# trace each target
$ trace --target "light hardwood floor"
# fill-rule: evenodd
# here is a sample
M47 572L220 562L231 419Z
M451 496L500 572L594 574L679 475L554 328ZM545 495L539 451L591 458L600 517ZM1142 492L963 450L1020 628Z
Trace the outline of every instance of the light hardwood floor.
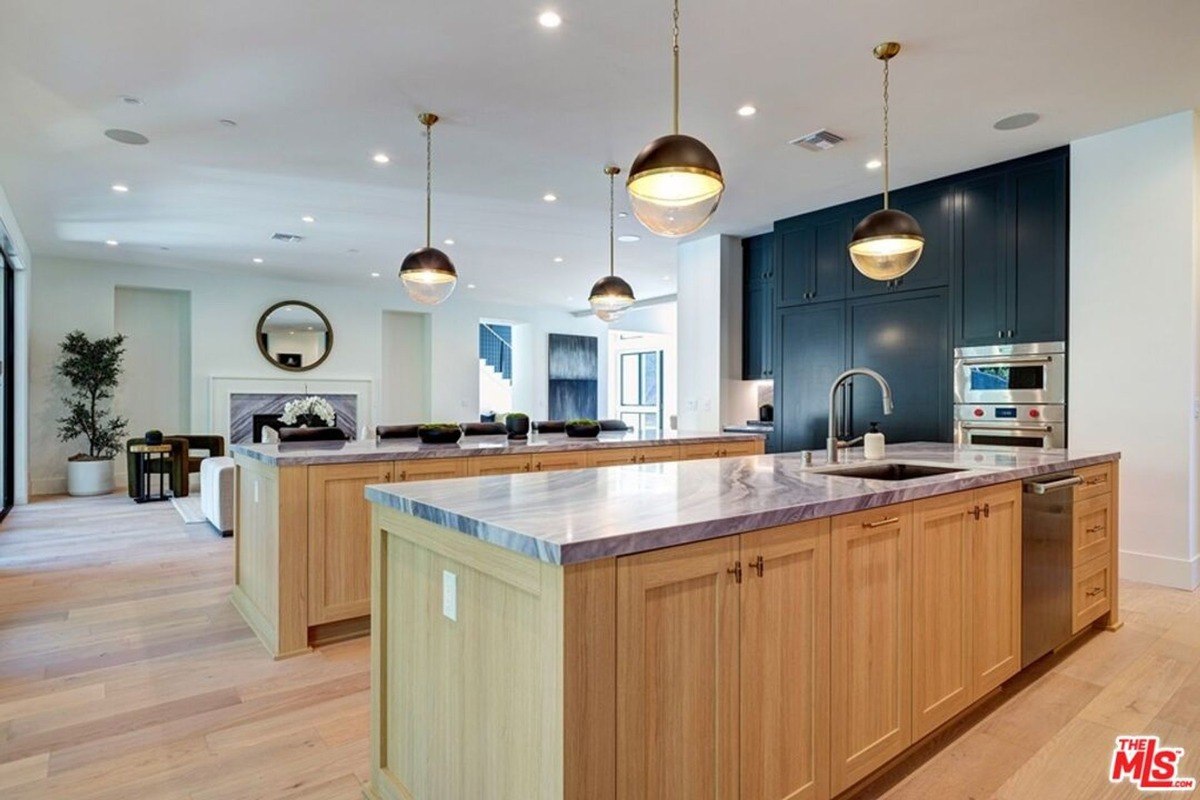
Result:
M358 800L368 764L368 642L362 639L325 647L311 654L275 663L230 605L232 543L200 525L185 526L168 503L138 507L123 496L89 500L55 499L16 509L0 528L0 796L7 800L269 800ZM1123 630L1093 635L1080 645L1020 676L984 706L933 739L855 797L897 800L1042 800L1143 797L1127 785L1111 786L1105 777L1115 736L1146 731L1187 749L1182 773L1200 779L1200 594L1124 582L1121 593Z
M274 662L228 601L232 575L232 540L219 538L207 525L184 525L169 503L140 506L116 495L99 499L55 499L17 508L0 527L0 797L10 800L71 798L77 800L242 800L277 798L292 800L357 800L368 773L369 643L364 639L333 645L293 660Z

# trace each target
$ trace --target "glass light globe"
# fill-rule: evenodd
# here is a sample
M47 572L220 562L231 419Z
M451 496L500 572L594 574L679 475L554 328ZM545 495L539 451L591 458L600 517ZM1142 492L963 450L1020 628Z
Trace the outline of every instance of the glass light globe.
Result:
M424 305L436 305L446 300L452 293L457 283L457 274L454 266L447 255L436 248L426 247L411 252L403 261L399 275L410 298Z
M856 269L865 276L878 281L888 281L901 277L913 269L923 252L924 238L921 228L913 217L895 209L883 209L867 216L856 227L849 246L849 255Z
M719 164L708 147L695 138L678 134L658 138L645 147L631 166L627 187L633 213L642 224L655 234L668 237L680 237L700 229L716 210L724 189L724 183Z
M635 301L632 289L628 283L619 277L614 275L605 277L595 282L589 297L589 302L596 316L603 321L610 322L619 318Z

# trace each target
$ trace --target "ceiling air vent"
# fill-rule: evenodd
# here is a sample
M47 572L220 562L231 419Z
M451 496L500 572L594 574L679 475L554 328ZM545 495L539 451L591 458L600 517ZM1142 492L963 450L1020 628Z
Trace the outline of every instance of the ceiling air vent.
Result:
M289 243L298 243L302 241L304 237L294 234L276 232L271 238L272 240Z
M844 138L825 129L821 129L790 141L789 143L816 152L827 150L842 142Z

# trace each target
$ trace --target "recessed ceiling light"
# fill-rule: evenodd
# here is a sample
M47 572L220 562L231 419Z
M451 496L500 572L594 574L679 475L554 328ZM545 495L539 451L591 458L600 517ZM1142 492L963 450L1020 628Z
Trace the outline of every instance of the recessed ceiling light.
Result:
M628 217L628 213L622 211L617 214L618 218L622 218L623 219Z
M546 193L542 199L546 202L553 202L557 201L558 197L553 193Z
M992 126L997 130L1001 130L1005 131L1018 129L1030 126L1036 123L1040 118L1039 114L1032 112L1023 112L1000 119Z
M561 263L564 261L563 257L559 256L557 256L553 258L554 263Z
M543 27L552 29L560 26L562 22L561 16L554 11L548 10L539 15L538 20L539 24Z
M376 278L380 277L380 273L378 272L371 272L370 275L372 278Z
M138 106L143 105L143 101L138 97L130 95L121 95L119 99L124 103L128 105Z
M314 326L307 326L306 329L307 330L311 331L314 330Z
M114 128L103 131L105 136L119 143L130 145L146 145L150 140L142 134L134 131Z
M879 169L882 165L882 161L878 159L871 159L865 163L865 167L870 170Z
M113 184L111 187L112 191L118 193L127 193L129 190L129 186L122 184Z
M315 218L311 215L305 215L301 217L302 221L306 223L311 223L315 222Z
M253 263L260 264L264 263L264 259L260 257L255 257L252 259Z
M237 127L238 123L234 120L226 118L222 118L217 121L223 126L232 128Z
M617 237L617 241L625 243L630 243L640 241L640 236L631 234L625 234Z
M373 157L374 162L378 164L386 164L390 162L390 158L387 154L383 153L376 153Z
M573 301L573 296L567 296L566 300L569 301Z
M120 243L116 240L110 239L105 242L106 246L115 247Z
M451 238L446 238L448 239L444 239L444 244L448 246L452 246L455 244L455 240Z
M467 288L472 290L476 288L476 285L472 283L468 284L467 283Z
M662 277L662 281L667 282L668 282L672 279L669 275L663 275Z
M357 254L360 252L357 248L351 248L347 250L347 253L352 255Z
M737 111L738 115L744 117L749 117L755 115L757 110L755 106L747 104L740 107Z

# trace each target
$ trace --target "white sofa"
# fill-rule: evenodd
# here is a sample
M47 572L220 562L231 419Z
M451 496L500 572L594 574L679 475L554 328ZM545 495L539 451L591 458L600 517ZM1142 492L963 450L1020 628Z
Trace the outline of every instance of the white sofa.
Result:
M209 457L201 462L200 477L201 489L200 496L202 512L211 524L224 535L232 535L234 524L234 459L230 457Z

